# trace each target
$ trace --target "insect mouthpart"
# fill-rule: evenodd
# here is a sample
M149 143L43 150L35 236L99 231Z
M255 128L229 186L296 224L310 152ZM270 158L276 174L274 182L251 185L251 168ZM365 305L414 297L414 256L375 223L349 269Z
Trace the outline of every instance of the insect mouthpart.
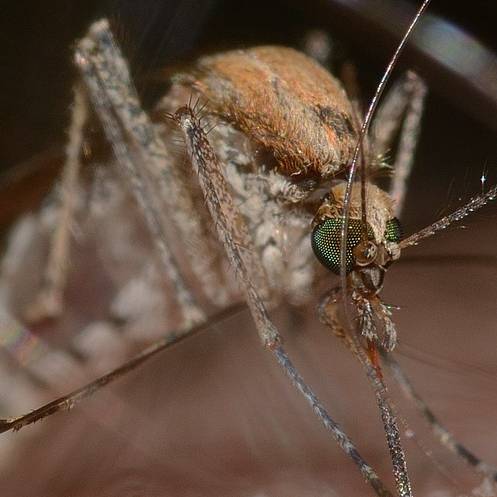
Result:
M375 262L378 254L378 247L376 243L370 240L363 240L353 249L353 254L357 265L362 267L367 266Z

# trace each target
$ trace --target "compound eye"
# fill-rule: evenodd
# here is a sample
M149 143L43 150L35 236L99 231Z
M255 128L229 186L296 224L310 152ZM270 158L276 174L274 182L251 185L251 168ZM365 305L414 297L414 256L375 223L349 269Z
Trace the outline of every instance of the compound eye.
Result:
M340 274L340 264L341 256L340 252L341 240L341 233L343 222L342 218L328 218L314 228L311 237L313 251L320 262L331 271L338 275ZM362 224L361 220L355 219L349 219L349 224L347 233L346 256L346 272L349 273L355 266L354 248L361 242L362 236ZM371 229L368 224L368 236L373 239L373 234Z
M399 220L395 217L387 221L384 236L385 240L390 242L399 243L402 237L403 231Z

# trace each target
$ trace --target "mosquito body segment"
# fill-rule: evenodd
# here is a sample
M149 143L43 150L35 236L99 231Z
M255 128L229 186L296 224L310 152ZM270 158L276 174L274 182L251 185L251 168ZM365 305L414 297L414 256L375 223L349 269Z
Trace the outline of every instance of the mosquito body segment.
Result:
M185 78L208 101L211 108L273 154L277 162L277 170L283 174L298 178L308 176L329 177L344 169L351 159L357 135L352 106L341 84L331 74L309 57L290 48L274 46L263 46L244 50L233 51L201 59L194 69L195 79Z
M209 143L218 158L237 207L247 225L264 272L257 285L266 302L273 304L284 301L301 304L309 300L318 275L308 238L309 227L315 210L316 200L312 195L319 189L329 189L332 179L346 168L352 157L354 144L357 137L352 106L339 82L317 63L305 55L289 48L274 46L263 46L250 49L231 51L202 58L187 71L173 78L170 89L158 104L157 115L174 115L177 110L193 101L200 101L199 121L208 132ZM169 144L174 131L168 126L162 138ZM176 160L179 169L184 159L181 154ZM198 191L198 186L192 184L190 189Z

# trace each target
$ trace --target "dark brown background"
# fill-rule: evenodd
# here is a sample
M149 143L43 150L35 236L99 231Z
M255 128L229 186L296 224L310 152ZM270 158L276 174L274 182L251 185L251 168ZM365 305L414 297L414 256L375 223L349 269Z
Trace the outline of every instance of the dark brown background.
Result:
M232 2L220 0L151 0L136 2L129 0L90 0L83 2L55 0L40 3L23 0L16 2L4 2L0 19L2 75L0 83L0 114L2 120L0 142L0 167L4 168L21 162L53 145L62 143L64 125L67 121L67 109L74 72L71 66L71 50L74 39L82 35L90 20L109 12L121 26L125 45L131 53L135 69L139 67L142 74L173 61L182 60L201 48L267 42L294 44L309 27L329 27L349 44L349 50L369 64L373 64L380 68L391 49L391 40L387 45L384 33L353 16L345 17L339 1L327 0L281 2L277 0L242 2ZM479 0L470 3L445 1L433 1L430 10L456 22L491 46L497 46L494 26L497 10L494 2Z

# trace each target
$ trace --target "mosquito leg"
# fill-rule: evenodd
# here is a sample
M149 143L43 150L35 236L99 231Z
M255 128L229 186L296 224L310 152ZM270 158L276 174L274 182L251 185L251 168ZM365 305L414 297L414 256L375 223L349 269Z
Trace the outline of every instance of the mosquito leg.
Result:
M401 444L399 429L394 409L391 405L388 396L387 389L378 365L373 364L357 339L345 331L339 315L339 301L342 293L340 288L334 288L328 294L319 305L319 313L321 321L330 328L333 333L343 341L345 345L360 362L375 393L376 399L382 420L393 467L393 473L396 483L398 493L400 497L411 497L412 493L405 454Z
M414 161L415 151L417 145L421 127L421 121L427 89L425 83L417 76L410 71L407 76L407 83L411 88L411 94L401 132L400 140L394 164L394 175L390 189L390 195L394 201L395 215L400 217L404 203L409 178Z
M412 401L423 417L431 427L434 435L445 448L454 453L472 467L476 471L497 483L497 469L481 460L463 445L456 440L452 434L441 423L423 399L419 395L395 358L390 354L383 353L382 357L385 363L393 373L394 378L398 383L407 399Z
M407 74L395 82L392 87L386 94L382 102L379 106L372 128L372 136L374 143L374 148L376 153L381 156L388 152L402 124L402 118L408 105L409 99L409 92L408 77Z
M187 330L180 330L175 333L169 333L163 338L157 341L123 364L106 374L68 394L54 400L28 413L14 417L0 419L0 433L12 430L16 431L29 424L33 423L58 412L72 409L75 405L107 385L113 382L142 365L151 358L185 339L211 327L212 325L239 313L245 306L241 304L235 304L212 316L210 319L198 324Z
M141 162L137 163L136 155L129 147L119 122L115 116L116 107L110 98L111 93L117 99L119 94L119 86L107 86L112 84L112 76L109 72L109 67L91 38L85 38L79 44L75 54L76 63L81 73L98 116L102 122L107 138L111 144L119 166L119 170L123 173L139 206L143 212L169 282L172 284L185 321L185 329L204 320L204 315L187 286L170 248L170 244L162 223L160 213L153 196L150 192L150 186L144 174Z
M258 332L265 347L272 352L277 361L296 388L304 397L325 427L330 432L344 452L354 461L362 474L379 495L391 495L370 466L362 459L353 443L326 411L315 395L297 371L281 345L280 335L270 318L263 300L258 291L255 283L260 276L261 269L256 258L251 239L241 215L235 206L219 162L197 118L190 107L182 107L171 117L183 131L189 157L196 172L208 207L215 224L219 237L223 243L233 268L243 289Z
M197 173L202 190L210 212L214 220L219 237L224 244L232 265L246 294L247 300L261 338L265 346L271 349L279 344L280 336L270 319L265 306L257 288L265 288L266 277L256 256L252 241L241 215L235 206L220 165L214 152L209 143L198 119L189 107L182 107L172 118L181 128L184 134L188 154Z
M61 313L63 305L63 293L67 276L71 229L75 212L79 172L81 165L80 158L84 135L84 128L88 115L88 105L87 100L81 87L77 85L74 90L74 97L68 143L66 149L66 162L62 174L59 203L59 218L55 231L52 236L47 266L44 273L41 287L33 302L29 306L25 313L27 320L33 322L45 318L52 318L57 316Z
M133 145L133 151L141 157L139 166L148 182L148 193L149 202L155 201L160 211L168 212L167 217L179 233L179 238L188 241L183 248L187 254L192 270L209 299L217 305L225 305L228 300L228 293L223 280L215 271L212 259L208 255L216 252L203 234L205 230L202 219L196 209L188 185L160 137L158 129L152 125L147 115L143 110L130 76L128 65L114 39L107 20L100 20L91 26L88 36L80 45L88 52L90 48L92 52L91 61L97 74L102 89L127 138ZM164 225L164 216L157 218Z
M410 70L403 79L394 86L379 109L376 118L374 132L374 150L382 156L391 145L400 127L401 128L399 142L393 168L394 175L391 183L390 194L394 201L396 217L400 217L406 192L406 187L411 171L419 135L427 88L423 80Z
M373 133L374 147L376 152L381 155L385 154L392 145L395 138L403 122L403 117L409 106L415 92L423 89L426 94L426 86L419 76L409 70L402 78L395 83L385 96L383 101L378 108L373 127ZM418 89L413 88L419 85Z

